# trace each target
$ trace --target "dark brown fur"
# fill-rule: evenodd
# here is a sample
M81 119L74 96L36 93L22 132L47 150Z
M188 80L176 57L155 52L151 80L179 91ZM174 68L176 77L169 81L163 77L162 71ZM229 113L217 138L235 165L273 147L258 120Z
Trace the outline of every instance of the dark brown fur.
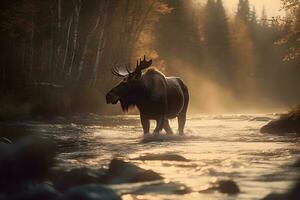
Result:
M116 104L119 100L123 111L127 111L130 106L137 106L140 112L141 121L145 135L149 133L150 123L152 119L156 120L156 127L153 133L158 134L164 128L168 134L172 134L173 132L169 124L169 119L177 117L178 119L178 126L179 134L183 134L186 118L186 114L189 102L189 95L187 87L180 78L174 77L167 77L161 72L153 68L148 69L143 75L141 71L148 68L152 65L152 60L147 61L144 55L144 60L140 59L137 63L136 68L133 72L130 70L130 66L126 66L127 75L120 73L116 67L112 67L112 73L119 77L123 77L123 81L122 81L108 92L106 96L106 102L109 103Z
M150 120L156 120L157 124L154 133L157 134L164 128L168 134L173 134L172 130L169 125L168 119L178 118L178 126L179 134L183 134L186 120L186 116L189 100L189 95L187 87L181 79L177 77L165 77L163 73L155 69L151 68L142 75L138 77L130 76L127 77L111 90L107 93L106 97L107 103L111 103L114 104L120 101L123 111L127 111L130 106L135 106L139 109L142 126L143 126L144 134L149 134Z

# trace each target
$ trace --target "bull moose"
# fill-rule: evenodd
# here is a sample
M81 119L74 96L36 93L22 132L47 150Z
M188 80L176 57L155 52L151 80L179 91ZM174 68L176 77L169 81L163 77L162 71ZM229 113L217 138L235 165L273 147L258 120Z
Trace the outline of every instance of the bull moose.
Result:
M149 134L150 120L156 120L156 127L154 130L154 134L158 134L164 128L167 134L173 134L173 133L168 120L176 117L178 118L178 130L180 135L184 135L184 128L186 121L186 116L189 100L189 95L187 87L181 79L177 77L167 77L161 72L153 68L149 68L152 64L152 60L147 61L144 55L144 59L137 61L136 67L134 71L132 71L130 65L126 65L126 72L121 72L118 67L113 67L111 71L113 75L123 78L123 80L109 91L106 96L106 100L107 104L116 104L119 100L123 111L128 111L129 106L136 106L140 112L140 117L143 129L145 135ZM143 74L141 73L145 69L149 69Z

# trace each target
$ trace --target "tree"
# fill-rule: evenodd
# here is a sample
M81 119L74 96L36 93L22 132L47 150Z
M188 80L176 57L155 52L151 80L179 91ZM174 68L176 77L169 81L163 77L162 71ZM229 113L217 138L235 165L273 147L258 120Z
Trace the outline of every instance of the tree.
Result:
M239 0L237 12L236 17L237 18L240 20L241 20L247 23L249 20L251 15L250 10L249 1L247 0Z
M168 65L172 66L174 63L176 55L180 55L180 57L176 57L182 62L198 65L201 61L201 54L202 50L199 44L200 42L198 33L198 29L197 25L194 20L196 20L193 15L190 15L192 11L187 5L187 1L179 0L168 0L166 1L172 9L171 12L169 10L160 20L156 25L154 35L155 33L156 40L154 48L158 53L161 57L163 57Z
M221 78L227 80L232 74L232 57L230 43L230 33L229 28L228 21L225 10L223 6L222 0L217 0L216 2L212 0L208 0L205 9L205 14L203 30L204 39L205 45L210 63L214 63L213 65L217 66L217 71L219 71Z
M284 59L286 61L294 60L298 60L299 62L300 54L300 4L299 0L282 0L282 2L283 6L287 13L291 16L290 21L286 21L287 25L288 31L287 29L287 34L281 38L281 39L278 43L286 46L287 47L287 51L285 56Z

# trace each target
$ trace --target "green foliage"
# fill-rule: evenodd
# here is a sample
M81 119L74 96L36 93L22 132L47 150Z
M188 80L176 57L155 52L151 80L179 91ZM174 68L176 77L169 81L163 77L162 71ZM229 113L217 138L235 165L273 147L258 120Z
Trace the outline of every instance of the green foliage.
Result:
M237 11L236 17L240 20L247 22L250 20L251 15L249 3L249 0L239 0Z
M286 23L286 30L287 34L284 35L281 39L277 41L277 44L286 46L287 49L284 57L284 61L291 61L295 60L299 61L300 57L300 4L299 0L282 0L283 7L286 11L289 16L285 23Z
M224 57L222 58L219 57L223 54L226 53L229 48L229 42L230 36L228 23L226 14L221 0L216 1L208 0L205 10L206 15L206 19L204 25L204 30L203 32L205 40L206 45L208 49L210 55L213 55L213 58L216 59L220 60L221 63L223 63L225 58L228 58L228 55L224 55Z

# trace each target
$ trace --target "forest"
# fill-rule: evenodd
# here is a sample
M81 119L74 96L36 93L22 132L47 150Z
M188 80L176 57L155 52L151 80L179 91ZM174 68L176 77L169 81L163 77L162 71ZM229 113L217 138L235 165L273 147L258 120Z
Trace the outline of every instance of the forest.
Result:
M207 199L214 200L300 200L300 192L300 0L0 0L0 186L0 200L173 200Z
M230 14L224 7L222 0L193 1L173 0L67 0L2 0L1 4L0 25L1 56L0 81L0 119L7 119L16 117L65 115L77 113L120 113L118 109L113 110L105 105L105 93L119 80L111 74L110 69L114 66L123 67L129 63L134 64L136 60L144 55L153 59L154 66L166 74L183 77L191 91L191 112L225 112L230 113L247 111L251 112L268 111L299 105L300 97L298 88L300 84L299 73L299 58L300 54L299 39L300 17L298 0L282 0L282 8L285 12L285 16L269 17L266 10L258 10L250 5L248 0L239 0L236 11Z

